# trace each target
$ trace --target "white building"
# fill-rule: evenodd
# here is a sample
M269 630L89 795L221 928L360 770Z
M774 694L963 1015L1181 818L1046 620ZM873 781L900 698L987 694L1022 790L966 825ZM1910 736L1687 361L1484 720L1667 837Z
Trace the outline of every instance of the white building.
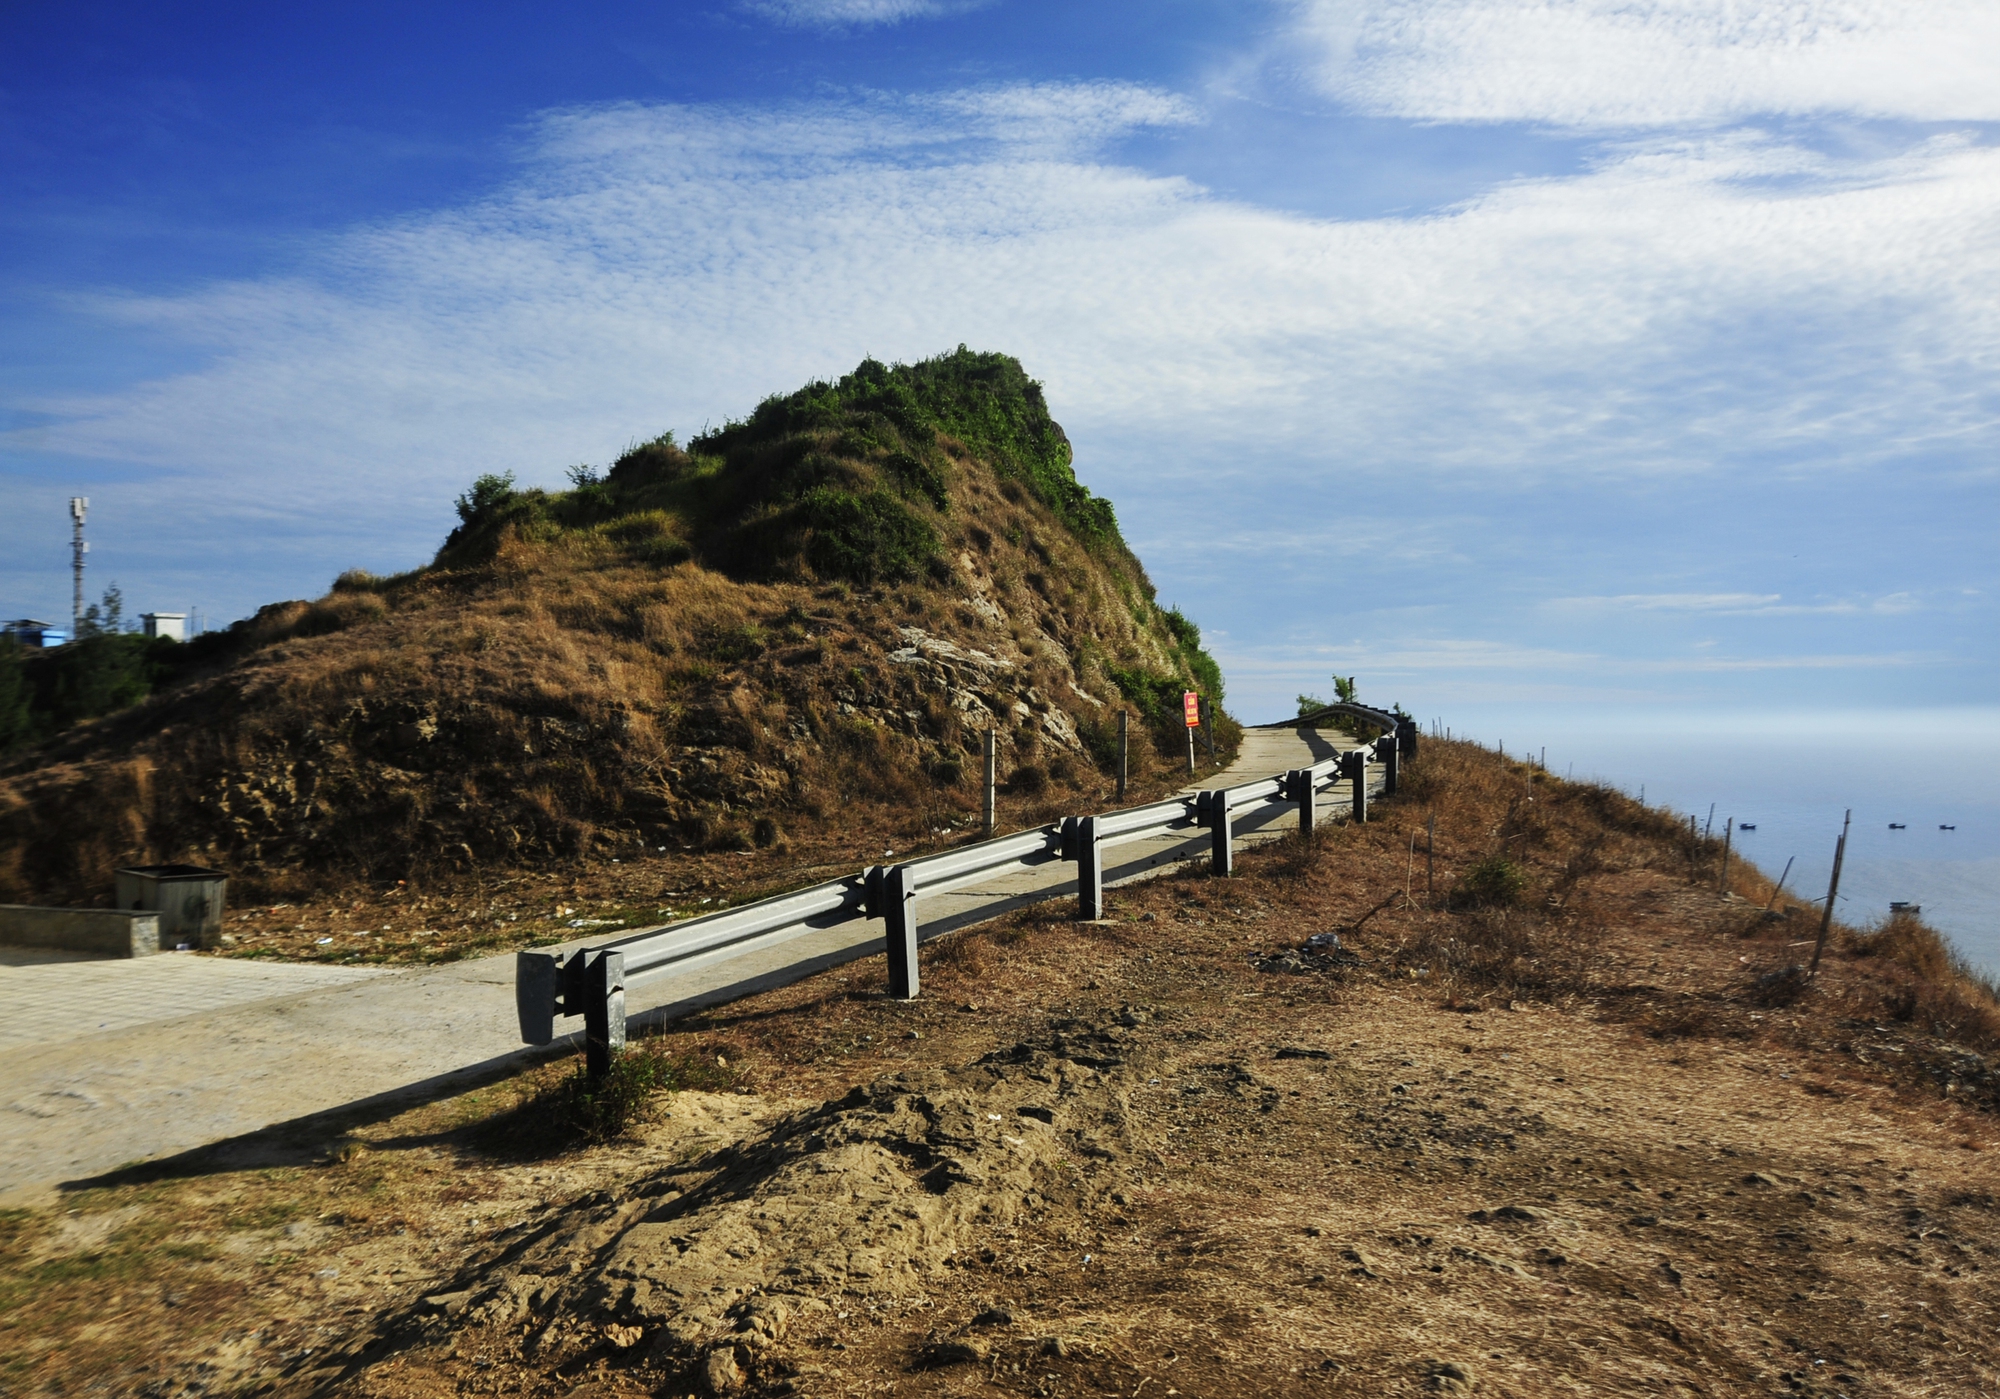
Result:
M141 615L144 635L149 638L163 637L179 641L186 641L186 613L150 612Z

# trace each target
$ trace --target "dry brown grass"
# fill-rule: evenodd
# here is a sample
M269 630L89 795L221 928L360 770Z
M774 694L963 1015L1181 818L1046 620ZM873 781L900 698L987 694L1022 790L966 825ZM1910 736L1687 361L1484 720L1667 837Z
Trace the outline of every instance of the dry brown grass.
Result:
M2000 1265L1992 1069L1954 1050L1920 1021L1853 1013L1917 982L1947 987L1950 960L1913 927L1843 933L1818 981L1788 1006L1759 1004L1756 980L1798 958L1799 919L1759 924L1743 937L1743 902L1690 879L1670 821L1601 792L1563 790L1473 751L1428 744L1422 800L1391 801L1371 825L1245 854L1235 879L1191 872L1112 892L1112 923L1077 927L1060 903L925 947L924 999L890 1003L877 964L862 963L681 1022L658 1045L676 1063L727 1062L750 1118L724 1117L731 1100L693 1096L618 1145L523 1163L481 1147L484 1123L519 1096L494 1088L475 1099L345 1127L343 1136L237 1145L238 1156L101 1183L10 1224L5 1278L33 1285L4 1323L23 1395L201 1378L211 1393L338 1394L396 1399L501 1391L543 1399L697 1393L684 1344L622 1313L591 1272L613 1240L700 1226L724 1182L756 1161L783 1100L841 1100L854 1085L920 1086L929 1065L950 1066L1115 1026L1122 1060L1063 1073L1110 1090L1118 1129L1076 1140L1068 1182L982 1226L963 1248L908 1277L780 1296L820 1300L772 1343L743 1348L750 1393L1417 1395L1469 1371L1482 1394L1982 1393L2000 1383L1988 1341L1999 1320L1986 1270ZM1458 905L1445 894L1502 840L1526 848L1526 901ZM533 1255L547 1287L525 1314L464 1307L533 1251L575 1238L573 1283L558 1255ZM1562 955L1563 917L1546 909L1589 907L1589 961L1552 986L1529 965ZM1312 934L1343 931L1347 958L1302 971L1263 970ZM1420 842L1411 898L1409 836L1438 816L1440 897L1424 907ZM1411 955L1455 936L1476 949L1448 975ZM93 1305L119 1307L116 1332L89 1330ZM1439 769L1466 774L1465 801L1434 784ZM857 1209L888 1187L851 1178Z
M959 463L944 572L872 590L810 581L746 582L687 561L664 569L635 561L613 533L583 530L538 543L506 537L489 565L381 580L347 576L323 600L272 605L243 628L237 653L219 672L71 734L0 773L0 900L91 904L106 898L115 865L187 860L228 868L238 900L278 900L399 882L439 889L461 886L490 867L564 868L658 854L819 845L817 833L881 826L902 846L966 828L976 812L979 736L989 711L1001 717L1002 771L1038 771L1047 783L1013 805L1072 809L1101 802L1107 778L1071 733L1110 718L1122 703L1106 666L1173 667L1135 559L1082 546L1031 496L1009 505L1002 533L984 530L1005 485L968 458ZM984 679L976 667L920 670L888 661L909 625L1005 663ZM1140 797L1172 782L1173 769L1135 727L1133 782ZM760 819L787 837L757 840Z

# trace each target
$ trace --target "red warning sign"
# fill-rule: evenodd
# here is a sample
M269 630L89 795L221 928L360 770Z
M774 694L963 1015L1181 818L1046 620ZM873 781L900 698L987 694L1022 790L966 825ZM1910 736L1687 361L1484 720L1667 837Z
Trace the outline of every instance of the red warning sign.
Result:
M1195 692L1184 692L1184 708L1186 725L1191 728L1199 727L1201 722L1200 713L1200 696Z

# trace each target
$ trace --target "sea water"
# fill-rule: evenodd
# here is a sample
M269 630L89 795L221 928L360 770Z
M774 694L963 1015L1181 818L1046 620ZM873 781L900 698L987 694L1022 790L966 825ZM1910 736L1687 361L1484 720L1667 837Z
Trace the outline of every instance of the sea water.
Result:
M1557 775L1602 781L1656 806L1693 815L1719 837L1734 818L1733 850L1775 880L1792 860L1784 897L1795 902L1824 898L1845 812L1853 814L1836 916L1855 927L1880 923L1894 901L1913 903L1976 967L2000 975L2000 709L1724 713L1520 707L1475 706L1442 718L1456 736L1504 746L1511 755L1541 760Z

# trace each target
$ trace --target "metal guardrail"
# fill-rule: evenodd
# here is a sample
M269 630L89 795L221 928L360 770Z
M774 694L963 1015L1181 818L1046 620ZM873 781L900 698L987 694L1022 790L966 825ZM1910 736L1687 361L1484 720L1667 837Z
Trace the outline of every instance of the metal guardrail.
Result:
M1077 864L1078 920L1103 917L1103 851L1114 845L1205 828L1211 832L1210 873L1227 877L1234 869L1234 835L1240 821L1296 805L1302 832L1313 829L1321 796L1349 784L1353 820L1368 820L1370 763L1382 764L1382 795L1396 792L1401 760L1417 752L1418 730L1413 720L1346 702L1261 728L1295 728L1339 713L1385 730L1380 737L1319 763L1228 788L1212 789L1138 807L1081 817L887 866L871 866L859 874L664 927L641 930L568 953L537 949L516 954L516 1006L523 1042L539 1045L554 1041L556 1017L584 1016L587 1059L592 1073L602 1073L625 1040L624 994L628 988L663 975L682 974L864 916L885 920L890 995L906 999L919 995L917 898L942 893L998 872L1067 861Z

